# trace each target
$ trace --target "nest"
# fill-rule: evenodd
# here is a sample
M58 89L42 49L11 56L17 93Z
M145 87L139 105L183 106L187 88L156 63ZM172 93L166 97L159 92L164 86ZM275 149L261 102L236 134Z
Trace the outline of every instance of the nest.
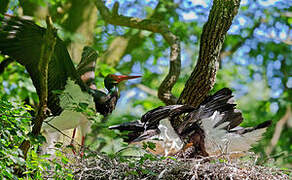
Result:
M187 159L161 158L150 154L146 160L140 157L119 157L111 158L105 155L96 154L96 155L82 160L77 163L76 162L70 167L74 168L75 179L126 179L165 179L169 180L176 179L210 179L214 180L225 179L262 179L266 180L275 179L279 180L282 179L291 179L288 174L292 172L285 172L276 168L256 165L254 160L229 160L222 156L218 157L212 157L197 159Z

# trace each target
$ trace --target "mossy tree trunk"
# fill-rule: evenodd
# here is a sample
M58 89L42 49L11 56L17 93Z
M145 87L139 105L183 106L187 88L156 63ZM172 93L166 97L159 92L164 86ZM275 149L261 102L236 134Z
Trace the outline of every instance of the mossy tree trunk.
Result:
M226 34L230 27L234 18L238 11L240 3L240 0L214 0L212 8L209 15L208 19L203 28L200 43L200 48L198 60L196 65L194 69L186 83L184 88L178 100L178 104L188 104L193 106L198 107L201 102L205 99L209 92L213 87L215 83L216 78L216 74L219 66L219 57L220 53ZM172 123L174 128L178 127L181 122L179 119L175 119Z

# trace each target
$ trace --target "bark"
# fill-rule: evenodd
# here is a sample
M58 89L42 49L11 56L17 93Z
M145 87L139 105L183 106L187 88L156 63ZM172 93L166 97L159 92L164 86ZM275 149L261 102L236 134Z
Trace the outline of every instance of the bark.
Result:
M40 86L41 90L39 107L38 108L34 126L33 125L32 131L32 135L34 138L38 136L40 134L41 128L43 122L46 117L47 104L48 92L48 85L47 81L48 71L48 65L52 55L53 54L56 41L57 31L53 26L53 24L50 17L47 17L46 21L47 25L47 29L45 34L44 37L44 44L42 45L41 54L39 62L39 68L42 73L40 76L41 80L40 81ZM29 140L25 140L21 145L20 148L23 152L24 158L26 158L27 153L30 147L30 144Z
M234 17L237 14L240 3L240 0L214 0L212 8L210 12L208 20L204 25L200 43L200 48L198 60L195 68L191 75L187 81L185 87L182 92L178 100L178 104L188 104L197 107L206 97L208 93L213 87L215 83L216 75L218 68L219 55L227 32L231 25ZM177 127L182 122L178 119L172 122L173 127Z

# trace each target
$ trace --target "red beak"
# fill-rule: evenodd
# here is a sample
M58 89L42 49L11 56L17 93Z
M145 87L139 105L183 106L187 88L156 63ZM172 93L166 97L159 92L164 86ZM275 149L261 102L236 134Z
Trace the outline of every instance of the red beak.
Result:
M134 76L120 75L112 75L113 78L119 83L125 80L133 79L141 77L142 76Z

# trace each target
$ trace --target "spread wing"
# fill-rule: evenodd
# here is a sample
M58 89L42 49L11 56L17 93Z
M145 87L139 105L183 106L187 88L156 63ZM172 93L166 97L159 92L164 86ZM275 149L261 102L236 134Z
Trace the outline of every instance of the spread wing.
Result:
M161 133L159 128L159 124L162 119L167 118L170 120L183 114L183 123L179 126L177 131L178 135L185 143L185 147L178 152L176 156L183 157L194 157L194 155L203 155L203 156L216 154L226 147L227 147L226 151L230 152L239 151L246 151L250 149L251 145L257 142L262 136L266 129L271 123L271 121L266 121L254 127L244 128L238 126L243 120L241 112L235 108L236 105L232 99L232 94L231 90L227 88L223 88L214 94L206 98L201 104L199 108L195 109L191 106L185 105L174 105L159 107L147 112L147 113L142 116L141 121L137 121L128 123L124 123L110 127L110 129L117 129L121 131L130 131L127 142L135 142L151 138Z
M30 75L30 76L37 91L38 95L40 95L40 75L41 73L38 67L41 51L44 40L43 40L46 29L41 27L37 25L32 21L18 17L11 17L6 16L4 17L0 17L0 50L1 54L9 56L21 64L24 65ZM51 111L54 115L59 115L63 109L60 106L58 95L53 90L63 90L65 87L67 79L70 78L76 82L79 85L83 91L87 90L88 88L82 81L79 76L76 70L68 52L64 43L61 39L57 37L55 48L49 64L48 71L48 106Z
M228 130L232 129L238 126L243 120L243 118L241 112L235 108L236 104L234 102L231 90L227 88L223 88L215 93L215 94L208 97L201 103L199 108L188 115L178 129L179 134L188 134L191 130L195 124L199 123L200 122L204 119L211 117L214 113L216 111L220 112L221 115L222 113L222 118L214 124L214 128L218 127L219 125L224 124L224 127L220 127L227 130Z

